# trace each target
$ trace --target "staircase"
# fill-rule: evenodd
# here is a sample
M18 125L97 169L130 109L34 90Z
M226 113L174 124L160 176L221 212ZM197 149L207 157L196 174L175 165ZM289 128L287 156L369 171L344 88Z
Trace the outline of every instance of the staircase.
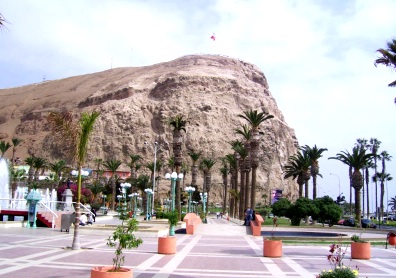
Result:
M52 228L53 213L46 211L41 211L37 213L37 218L45 225L50 228ZM61 217L63 213L70 213L68 212L57 211L54 213L56 213L58 217L54 219L54 221L55 219L54 228L60 228L61 226Z

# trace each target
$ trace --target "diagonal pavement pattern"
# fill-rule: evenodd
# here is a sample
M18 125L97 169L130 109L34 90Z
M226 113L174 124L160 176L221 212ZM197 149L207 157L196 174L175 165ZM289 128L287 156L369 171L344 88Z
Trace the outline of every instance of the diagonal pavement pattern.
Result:
M134 277L154 277L158 278L173 277L314 277L321 271L330 267L326 257L330 248L326 245L307 246L289 245L283 245L283 256L279 258L269 258L263 257L263 238L252 236L249 228L241 226L242 222L233 223L226 220L209 217L208 223L199 225L195 235L177 234L177 253L173 255L162 255L157 253L157 232L136 232L145 241L139 248L125 251L125 266L134 269ZM112 232L108 229L99 229L100 225L107 223L116 223L112 217L102 218L97 217L98 221L91 227L81 227L80 232L81 250L70 250L73 237L73 229L69 234L56 229L42 228L0 228L0 277L27 277L31 278L40 277L90 277L90 269L95 266L102 265L111 265L114 251L106 245L106 239ZM393 246L387 249L383 246L372 247L372 258L368 260L351 260L348 248L344 261L344 265L359 269L359 277L396 277L396 250ZM376 236L385 236L381 234Z

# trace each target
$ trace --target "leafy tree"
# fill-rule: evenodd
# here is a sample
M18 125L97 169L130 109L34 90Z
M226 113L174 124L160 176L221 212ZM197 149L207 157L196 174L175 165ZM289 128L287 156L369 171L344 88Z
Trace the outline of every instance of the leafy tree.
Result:
M289 200L285 198L282 198L276 202L272 205L272 212L274 215L275 216L282 217L287 215L288 211L292 205L290 201Z
M330 227L331 226L337 223L341 217L342 215L342 208L334 202L334 200L328 196L323 196L325 197L315 199L314 201L314 205L318 208L317 213L316 215L312 215L313 220L317 220L323 224L328 223Z
M373 156L371 153L367 154L365 149L357 147L354 147L351 154L347 151L342 151L341 153L337 153L335 157L331 157L328 159L334 159L338 160L347 165L351 168L353 168L352 176L350 180L351 184L355 191L355 223L360 226L361 212L361 208L360 193L362 188L364 184L362 175L360 170L366 166L370 161Z
M316 215L318 214L318 208L317 208L312 200L303 197L296 200L296 202L292 205L290 207L285 216L291 219L291 224L294 226L299 226L301 221L301 219L305 218L309 216Z
M301 199L303 190L303 186L305 183L305 198L308 198L308 181L311 175L310 172L310 168L311 162L310 158L306 152L300 151L297 154L289 157L287 165L285 167L285 179L291 177L294 179L297 178L297 182L299 186L299 196Z

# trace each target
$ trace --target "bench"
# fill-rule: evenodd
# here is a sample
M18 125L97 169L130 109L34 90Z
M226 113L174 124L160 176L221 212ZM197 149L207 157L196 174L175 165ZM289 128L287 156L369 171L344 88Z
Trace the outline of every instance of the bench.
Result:
M188 234L193 235L195 231L196 226L200 224L202 222L200 218L197 214L193 213L187 213L183 219L184 222L186 222L186 234Z
M255 214L255 219L250 221L250 225L252 232L253 236L260 236L261 234L261 228L262 224L264 221L261 215L257 214Z

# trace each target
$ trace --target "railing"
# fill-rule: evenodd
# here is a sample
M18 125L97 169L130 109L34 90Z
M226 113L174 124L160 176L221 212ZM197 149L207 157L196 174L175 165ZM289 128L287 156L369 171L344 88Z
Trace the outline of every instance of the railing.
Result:
M45 211L49 211L52 215L52 229L56 228L55 227L55 219L59 217L58 216L52 209L42 202L40 201L41 202L37 203L45 208Z

